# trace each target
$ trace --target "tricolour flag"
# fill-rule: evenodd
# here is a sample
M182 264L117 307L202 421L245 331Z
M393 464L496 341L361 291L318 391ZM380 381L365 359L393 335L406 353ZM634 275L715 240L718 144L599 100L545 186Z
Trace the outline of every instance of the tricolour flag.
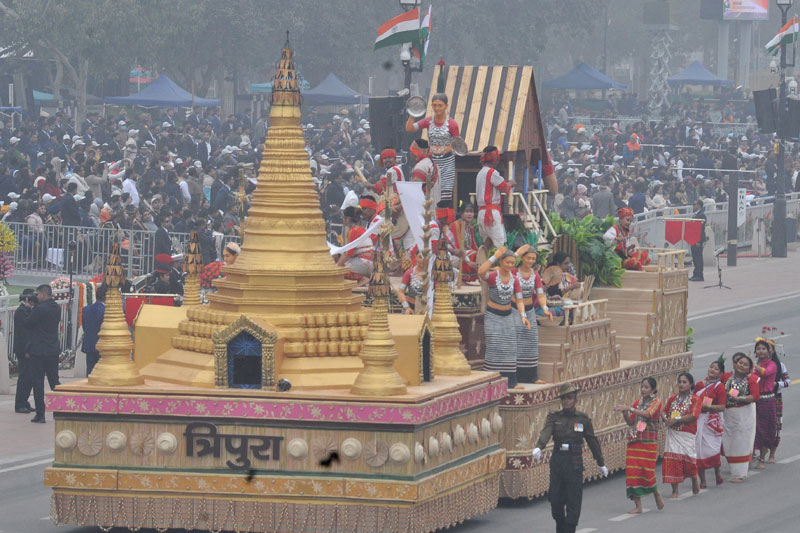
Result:
M395 45L400 45L418 40L420 31L419 8L414 9L397 16L383 24L378 29L378 34L375 43L374 49Z
M800 21L796 15L782 27L775 37L772 38L766 45L767 51L773 55L777 55L780 50L781 46L791 44L797 41L798 35L800 32Z
M420 25L419 35L418 39L413 42L412 53L413 54L420 59L420 63L423 64L427 53L430 39L431 19L431 12L432 6L429 6L428 10Z

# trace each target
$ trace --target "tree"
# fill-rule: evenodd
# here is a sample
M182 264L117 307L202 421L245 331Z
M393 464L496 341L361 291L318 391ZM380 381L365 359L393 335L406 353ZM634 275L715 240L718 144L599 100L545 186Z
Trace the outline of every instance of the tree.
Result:
M57 91L62 77L75 91L77 99L78 123L82 122L86 112L86 91L90 68L97 74L112 72L120 63L131 62L137 48L130 44L135 42L139 28L135 23L139 10L147 3L134 0L72 0L68 1L38 0L0 0L0 31L19 48L30 48L36 57L52 62L55 99L61 98Z

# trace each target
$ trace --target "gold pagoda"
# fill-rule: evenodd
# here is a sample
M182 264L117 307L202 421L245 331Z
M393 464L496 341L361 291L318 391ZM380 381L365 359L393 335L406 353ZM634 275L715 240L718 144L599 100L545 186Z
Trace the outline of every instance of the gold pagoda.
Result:
M212 336L243 316L267 330L279 332L275 352L277 371L294 385L309 388L350 387L363 366L358 353L368 325L368 311L361 309L362 296L352 293L355 282L344 279L345 268L336 266L327 244L325 226L310 168L301 126L301 96L291 48L286 40L275 74L271 96L270 124L243 240L242 251L235 264L223 267L224 277L214 282L217 292L208 296L209 305L191 307L179 327L179 334L172 339L172 348L141 370L147 380L199 387L214 387L214 343Z

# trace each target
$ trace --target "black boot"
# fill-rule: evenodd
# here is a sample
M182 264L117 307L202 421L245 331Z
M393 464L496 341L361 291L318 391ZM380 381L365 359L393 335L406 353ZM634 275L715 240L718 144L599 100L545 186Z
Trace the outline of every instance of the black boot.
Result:
M535 383L538 379L538 366L536 367L532 367L518 368L517 373L517 378L520 383Z

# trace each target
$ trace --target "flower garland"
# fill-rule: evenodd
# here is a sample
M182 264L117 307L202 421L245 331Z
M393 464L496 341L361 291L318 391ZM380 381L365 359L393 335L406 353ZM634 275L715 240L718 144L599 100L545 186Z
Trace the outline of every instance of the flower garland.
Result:
M55 292L61 290L70 288L70 282L69 277L65 276L60 276L48 282L54 292L53 298L57 301L66 300L70 297L68 293L59 294L55 294Z
M222 267L224 263L220 261L216 261L208 264L198 276L198 280L202 288L207 289L211 289L213 280L222 277Z
M6 280L14 275L14 266L12 260L4 253L0 253L0 282L5 283Z

